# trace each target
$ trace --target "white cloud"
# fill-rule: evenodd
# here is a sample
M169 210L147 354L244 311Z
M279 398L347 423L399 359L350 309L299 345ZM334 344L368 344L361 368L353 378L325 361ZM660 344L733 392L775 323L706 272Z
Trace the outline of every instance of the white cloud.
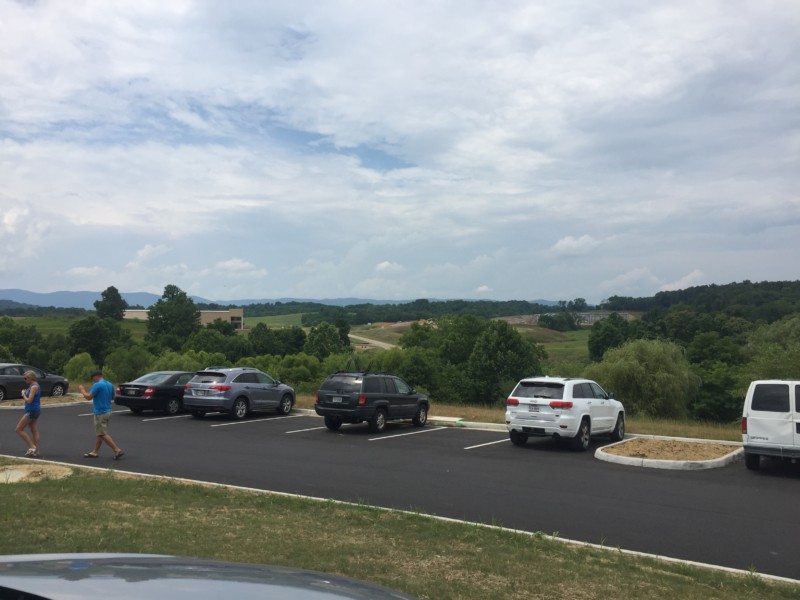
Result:
M1 2L0 85L0 277L8 286L44 291L116 287L122 291L161 291L167 283L211 299L295 296L318 298L379 293L383 297L593 298L594 294L649 295L669 286L797 277L787 253L800 232L797 106L800 13L794 0L742 0L734 10L722 0L661 4L608 2L404 3L294 2L289 4L197 1L118 3L77 0L70 2ZM37 243L20 245L11 234L23 225Z
M659 291L674 291L683 289L697 285L701 285L704 275L702 271L698 270L694 270L676 281L662 285L659 289Z
M551 247L550 254L555 257L568 257L581 256L589 254L601 243L588 234L585 234L578 238L572 236L568 236L560 239Z

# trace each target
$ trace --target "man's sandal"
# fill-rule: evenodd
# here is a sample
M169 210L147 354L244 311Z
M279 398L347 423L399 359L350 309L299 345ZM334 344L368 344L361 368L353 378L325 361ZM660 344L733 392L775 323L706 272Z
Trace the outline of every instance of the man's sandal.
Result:
M83 455L86 458L98 458L98 454L95 454L91 452L88 452Z

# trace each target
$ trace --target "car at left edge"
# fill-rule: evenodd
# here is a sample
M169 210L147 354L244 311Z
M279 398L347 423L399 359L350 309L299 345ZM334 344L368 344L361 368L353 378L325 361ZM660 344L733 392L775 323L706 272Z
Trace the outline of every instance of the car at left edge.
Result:
M15 363L0 363L0 401L13 398L21 398L21 392L29 386L22 376L25 372L30 370L36 374L37 382L40 387L42 396L62 396L67 393L69 386L69 381L64 377L46 372L39 368L28 365Z
M146 410L161 411L171 415L178 414L183 408L183 398L186 385L195 373L183 371L156 371L144 375L130 382L117 385L114 401L117 405L128 407L134 414L139 414Z

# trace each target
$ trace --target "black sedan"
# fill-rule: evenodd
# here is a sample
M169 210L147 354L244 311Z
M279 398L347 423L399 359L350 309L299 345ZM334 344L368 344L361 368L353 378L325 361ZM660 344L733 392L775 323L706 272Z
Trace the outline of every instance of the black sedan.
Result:
M0 363L0 401L13 398L21 398L21 392L28 387L28 383L24 380L23 375L26 371L34 372L41 390L41 396L62 396L67 393L69 385L68 380L59 375L47 373L41 369L29 365L13 363Z
M186 383L194 376L195 372L175 371L157 371L142 376L130 382L121 384L117 388L114 401L117 405L126 406L135 414L139 414L144 410L153 410L162 411L171 415L180 412L183 407L183 397Z

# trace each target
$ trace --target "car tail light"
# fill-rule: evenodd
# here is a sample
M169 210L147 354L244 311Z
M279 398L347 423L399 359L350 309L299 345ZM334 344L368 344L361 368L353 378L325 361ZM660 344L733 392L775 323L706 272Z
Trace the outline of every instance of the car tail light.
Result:
M231 389L231 385L213 385L208 387L210 389L218 391L223 391L221 392L227 391Z
M315 404L319 404L320 403L319 396L319 391L315 392Z
M367 400L367 396L363 394L359 395L358 400L357 402L359 406L363 406L366 405Z
M571 409L573 406L573 402L569 401L554 400L549 403L550 407L554 409Z
M117 396L121 395L121 390L119 386L117 386L116 389L116 394Z
M520 401L516 398L510 397L508 398L507 399L506 404L509 406L518 406Z
M743 417L742 419L741 426L741 430L742 434L747 434L747 417Z
M149 397L153 395L155 391L152 387L148 386L145 390L143 394L143 397Z

